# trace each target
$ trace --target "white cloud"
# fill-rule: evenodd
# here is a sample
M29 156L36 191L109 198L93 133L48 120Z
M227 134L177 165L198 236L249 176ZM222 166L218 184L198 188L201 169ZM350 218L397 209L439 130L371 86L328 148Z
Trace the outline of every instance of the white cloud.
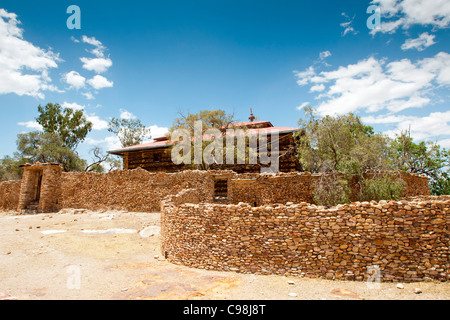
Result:
M42 126L38 123L35 121L28 121L26 122L19 122L18 125L23 126L25 126L27 128L41 131L42 130Z
M442 147L447 149L448 151L450 148L450 138L446 139L438 140L437 143Z
M112 60L105 57L104 52L106 48L101 42L94 37L88 37L85 35L82 36L82 42L89 44L96 48L87 51L95 55L95 58L89 58L85 57L79 58L83 64L83 68L87 70L96 72L97 73L103 73L107 71L112 65Z
M347 20L347 21L340 24L341 27L345 29L344 30L342 33L342 36L344 36L350 33L354 34L358 34L358 30L357 32L352 25L355 17L351 18L344 12L341 15L345 17Z
M94 37L92 37L90 38L85 35L83 35L82 38L83 43L87 43L94 46L95 47L94 49L90 51L92 53L99 58L103 58L104 56L104 52L106 49L101 42Z
M317 107L318 112L323 115L330 114L341 114L362 109L368 112L375 112L385 109L395 112L406 109L422 107L431 102L430 95L431 90L441 85L450 85L450 54L441 52L432 57L413 62L408 59L404 59L387 63L386 59L378 59L371 57L347 66L342 66L335 70L327 72L317 72L312 66L301 72L294 72L298 78L297 82L300 86L311 85L311 92L323 92L315 98L320 101Z
M327 50L327 51L322 52L319 54L320 60L323 60L332 55L330 51Z
M84 110L85 106L84 105L80 105L74 102L74 103L63 102L61 106L64 108L67 108L72 109L76 111L80 110Z
M113 136L108 136L103 139L95 139L88 137L86 138L85 142L88 144L98 146L103 146L104 149L108 151L113 150L119 149L121 148L121 144L119 138L115 135Z
M95 139L89 138L91 137L86 138L85 142L91 145L102 146L103 146L104 149L109 150L114 150L122 148L120 141L120 139L115 135L111 136L108 136L103 139ZM153 125L146 128L150 128L151 134L153 138L155 138L163 136L168 132L168 128L166 127L160 127L157 125ZM143 143L147 143L153 140L144 140Z
M150 128L150 131L152 138L162 137L163 136L170 131L169 130L167 127L160 127L157 125L152 125L146 128Z
M93 126L93 130L103 130L108 128L108 122L99 118L98 116L94 114L89 114L91 115L87 115L86 118L88 121L92 122Z
M297 82L298 85L302 86L307 84L311 81L312 77L316 75L314 67L310 66L309 68L302 72L296 71L294 71L294 73L298 79Z
M363 117L361 120L365 123L370 124L395 124L397 128L384 132L393 138L395 134L399 134L403 131L410 130L411 136L415 139L420 141L424 140L437 142L441 144L441 146L446 147L450 146L449 142L450 130L450 111L443 112L435 112L431 113L427 116L422 117L402 115L390 115L374 117L372 116Z
M57 62L61 61L59 55L49 50L42 49L23 39L23 29L17 26L21 23L17 18L17 15L0 8L0 94L14 93L20 96L25 95L36 97L42 99L45 97L43 91L59 91L56 87L50 84L51 80L47 73L50 69L58 67Z
M108 68L112 66L112 60L108 58L90 58L82 57L80 59L83 64L83 68L87 70L96 72L97 73L102 73L107 72Z
M78 72L74 71L71 71L63 75L63 80L73 88L78 89L82 88L85 86L86 78L80 75Z
M320 92L324 90L325 90L325 86L322 84L317 84L319 85L315 85L310 88L310 92Z
M428 25L437 28L445 28L449 26L450 22L450 1L446 0L374 0L370 3L380 6L382 16L380 28L374 29L370 32L375 35L377 32L388 33L393 33L399 28L407 29L413 25Z
M419 38L413 39L407 39L403 45L401 47L402 50L417 49L415 50L421 51L425 50L428 47L436 43L434 40L435 36L436 35L431 35L427 32L420 34Z
M120 109L120 118L125 120L136 119L136 116L130 112L126 110Z
M305 102L301 104L301 105L295 108L298 110L302 110L302 109L310 104L309 102Z
M92 79L87 80L88 84L90 84L93 88L97 90L108 87L113 87L113 82L108 80L104 77L99 75L97 75L92 78Z
M95 99L95 98L91 92L84 92L86 93L81 93L87 100L91 100Z

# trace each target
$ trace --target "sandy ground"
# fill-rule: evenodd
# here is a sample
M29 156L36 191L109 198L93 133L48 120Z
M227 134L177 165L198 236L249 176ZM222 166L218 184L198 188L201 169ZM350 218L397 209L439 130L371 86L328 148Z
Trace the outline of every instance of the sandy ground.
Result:
M369 288L365 282L338 281L292 277L244 274L201 270L169 263L160 256L160 213L132 213L116 211L98 212L67 210L60 214L20 215L0 214L0 299L30 299L34 300L67 299L144 299L177 300L181 299L228 300L280 300L311 299L315 300L362 299L437 299L450 300L450 283L430 282L403 284L403 289L397 288L397 283L380 283L378 288ZM422 293L414 293L417 287Z

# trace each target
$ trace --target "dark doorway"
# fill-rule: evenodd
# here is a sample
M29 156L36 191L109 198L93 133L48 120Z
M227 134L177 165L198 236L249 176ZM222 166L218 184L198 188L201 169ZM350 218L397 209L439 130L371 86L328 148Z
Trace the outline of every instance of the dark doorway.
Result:
M226 200L228 196L228 180L226 179L222 179L220 180L216 180L214 184L214 199L217 200Z
M35 201L39 201L40 200L40 196L42 183L43 172L42 171L38 171L37 176L38 174L37 180L37 184L35 197Z

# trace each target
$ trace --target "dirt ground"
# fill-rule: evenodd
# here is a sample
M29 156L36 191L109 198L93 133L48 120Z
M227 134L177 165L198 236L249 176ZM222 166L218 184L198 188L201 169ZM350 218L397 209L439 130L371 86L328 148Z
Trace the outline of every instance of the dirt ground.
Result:
M356 299L443 299L450 300L450 283L428 282L404 284L402 289L397 288L397 283L380 283L378 288L369 288L366 282L337 281L268 275L256 275L202 270L169 263L160 256L160 213L131 213L118 211L94 212L83 210L66 210L56 214L14 215L0 212L0 299L21 299L42 300L65 299L149 299L168 300L191 299L214 300L287 300L304 299L323 300Z

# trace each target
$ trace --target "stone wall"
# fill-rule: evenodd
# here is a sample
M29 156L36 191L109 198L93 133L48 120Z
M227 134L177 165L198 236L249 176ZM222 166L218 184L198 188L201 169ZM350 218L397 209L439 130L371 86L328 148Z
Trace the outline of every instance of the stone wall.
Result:
M58 208L82 208L94 210L105 209L127 210L133 212L149 212L160 211L160 203L166 196L176 194L184 189L196 188L198 199L205 202L211 202L213 195L213 178L205 171L184 171L177 173L152 173L139 168L134 170L116 171L104 174L98 173L63 173L61 177L61 192L58 203Z
M106 174L81 172L63 172L60 166L52 164L25 165L18 205L10 199L11 195L0 195L0 203L9 203L2 205L21 211L37 205L38 212L57 211L63 208L82 208L95 210L102 209L113 209L135 211L159 211L161 202L167 195L175 195L183 189L197 189L197 202L213 202L214 198L215 180L227 180L226 187L226 199L222 199L223 203L234 203L245 202L255 206L273 203L300 202L313 203L312 187L313 183L321 175L306 172L280 173L273 175L256 174L252 173L238 174L229 170L211 170L207 171L193 170L188 170L175 173L152 173L140 168L132 170L117 170ZM407 183L404 196L429 195L428 179L420 176L406 174L402 176ZM40 198L38 195L39 175L41 179Z
M11 210L13 211L17 210L19 199L21 184L20 179L15 181L8 181L0 182L0 210L4 210L7 211Z
M240 202L246 202L258 206L269 203L304 202L313 203L312 184L316 176L308 173L289 173L273 175L245 174L237 175L231 180L230 187L230 196L232 203L236 204Z
M246 174L234 175L231 181L231 202L235 204L242 202L250 203L257 206L270 203L303 202L314 203L313 194L313 185L316 180L320 178L321 174L312 174L308 172L296 172L294 173L281 173L274 175ZM428 183L428 178L414 174L402 173L401 178L405 181L406 185L402 197L422 195L430 195L430 191ZM349 184L352 191L351 201L357 201L360 189L357 179L352 179Z
M60 165L53 163L44 164L36 163L32 165L28 164L22 166L24 170L22 180L19 200L17 208L18 211L22 211L30 208L30 206L38 206L36 208L37 212L50 212L57 211L59 198L60 194L61 180L60 180L62 169Z
M233 203L246 202L257 206L270 203L303 202L313 203L311 187L312 182L320 176L308 173L280 173L276 175L246 174L238 174L229 170L187 170L175 173L153 173L139 168L132 170L116 171L104 174L96 173L62 173L60 180L61 188L58 203L58 208L83 208L95 210L100 209L113 209L135 211L160 211L161 202L166 196L178 194L182 189L193 189L197 191L196 202L213 202L214 192L214 181L224 179L228 181L228 192L227 203ZM407 195L429 195L428 179L417 176L405 175L412 178L408 179ZM185 203L191 201L187 198Z
M408 282L432 279L446 281L450 278L449 241L448 227L449 223L450 197L429 197L407 201L357 202L330 208L320 207L303 202L298 204L275 204L255 207L242 203L235 205L205 204L178 204L163 202L161 223L162 227L162 251L169 261L199 268L268 274L294 275L332 279L367 280L370 276L367 269L377 265L381 273L381 281L401 281Z

